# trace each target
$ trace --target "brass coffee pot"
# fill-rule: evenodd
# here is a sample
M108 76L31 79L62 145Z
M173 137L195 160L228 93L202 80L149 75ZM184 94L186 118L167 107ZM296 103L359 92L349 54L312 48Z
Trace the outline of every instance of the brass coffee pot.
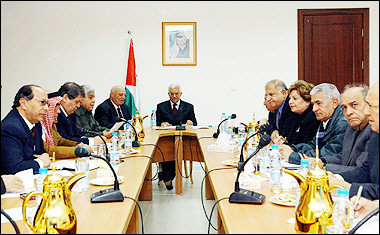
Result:
M138 110L134 116L133 116L132 120L132 124L136 131L136 133L138 137L138 141L142 142L145 136L144 130L143 127L143 120L149 115L144 116L143 118L140 116Z
M290 174L296 179L300 186L301 194L298 206L295 215L296 216L295 231L302 233L326 233L326 227L332 224L332 208L333 204L330 191L335 188L344 188L338 185L329 186L329 176L325 170L319 168L318 163L320 160L317 153L315 161L315 167L309 171L305 177L291 170L284 169L284 172ZM317 152L318 154L318 147Z
M77 219L71 203L71 189L77 181L85 176L85 173L81 173L73 176L68 180L55 172L55 166L53 169L53 173L45 178L43 182L43 192L34 191L27 194L22 206L23 220L32 232L36 234L71 234L76 233L77 225ZM26 210L29 200L36 195L40 195L42 199L34 218L33 225L28 221L26 214Z

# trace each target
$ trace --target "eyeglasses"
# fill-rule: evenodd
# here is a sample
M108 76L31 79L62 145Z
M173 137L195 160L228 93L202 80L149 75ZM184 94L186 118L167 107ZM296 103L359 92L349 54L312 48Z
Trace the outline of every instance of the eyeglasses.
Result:
M40 102L40 106L44 106L47 105L48 101L49 100L42 100L35 98L31 99L33 100L37 100L36 101Z
M182 93L177 93L171 92L168 94L171 96L178 96Z

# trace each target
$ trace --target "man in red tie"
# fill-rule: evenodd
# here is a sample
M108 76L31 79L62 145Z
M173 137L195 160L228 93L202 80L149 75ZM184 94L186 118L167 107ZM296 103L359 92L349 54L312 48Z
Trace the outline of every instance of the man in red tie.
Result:
M159 126L182 125L182 124L191 125L197 125L194 110L194 106L191 104L180 99L182 95L181 86L178 84L171 84L168 89L168 94L170 99L157 105L156 114L157 125ZM167 189L169 190L173 189L172 182L175 176L175 161L168 161L161 163L162 171L163 172L159 172L159 179L164 181Z

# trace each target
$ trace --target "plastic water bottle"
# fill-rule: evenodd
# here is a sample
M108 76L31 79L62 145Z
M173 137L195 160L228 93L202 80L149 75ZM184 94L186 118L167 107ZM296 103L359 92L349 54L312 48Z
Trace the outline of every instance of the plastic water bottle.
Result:
M39 175L36 181L36 190L40 192L43 192L43 182L45 179L46 178L48 169L46 168L39 168ZM36 203L37 209L40 203L42 198L41 196L37 196L36 199Z
M226 121L227 123L227 128L226 126L227 130L227 135L228 133L231 137L233 135L232 122L231 116L228 116L228 120Z
M126 130L125 143L125 149L132 149L133 133L132 128L130 123L128 123L128 126Z
M278 145L272 145L272 149L270 153L271 171L270 185L271 191L277 194L281 192L281 187L282 171L281 158L280 154L278 150Z
M301 166L298 172L301 175L305 177L309 171L309 160L307 159L302 159L301 162L300 166ZM297 208L299 204L301 194L301 190L299 184L297 183L295 188L296 190L296 199L295 208L297 211Z
M225 121L222 123L221 122L220 129L220 133L227 132L227 121L229 120ZM222 115L220 119L222 121L226 119L227 118L225 114L226 113L222 113Z
M238 130L238 146L240 150L241 148L243 143L244 143L246 136L245 131L246 133L245 128L245 126L244 125L240 123Z
M262 148L259 153L260 168L260 172L264 174L268 175L270 171L269 172L270 167L269 158L269 146L266 146Z
M334 228L334 233L338 233L343 234L348 232L352 225L354 215L354 211L353 204L350 202L349 197L349 193L348 189L338 189L337 191L338 197L334 203L333 206L333 215L332 213Z
M118 165L120 163L119 154L118 143L118 139L117 132L113 132L112 134L111 141L111 146L110 159L110 163L114 165ZM127 130L128 132L128 129Z
M254 138L256 137L252 137L247 141L246 145L247 143L247 157L248 157L254 152L255 148L254 143ZM253 133L254 135L253 129L249 129L248 135L247 138L251 136Z
M150 117L151 127L151 128L155 128L157 126L156 119L156 113L154 109L153 109Z

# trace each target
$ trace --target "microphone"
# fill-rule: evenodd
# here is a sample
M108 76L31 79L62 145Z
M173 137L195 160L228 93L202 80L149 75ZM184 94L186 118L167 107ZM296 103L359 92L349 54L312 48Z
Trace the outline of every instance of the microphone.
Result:
M123 123L128 123L132 128L134 130L135 136L135 140L132 141L132 147L140 147L140 142L138 141L138 137L137 132L135 128L132 124L128 122L129 121L123 118L119 118L119 120L125 122Z
M114 187L105 190L101 190L90 195L91 201L92 203L109 202L120 202L124 200L124 196L122 194L119 189L119 183L117 179L117 176L112 166L109 161L104 158L101 157L93 154L83 148L76 148L75 151L75 155L78 157L84 157L91 156L100 159L104 160L107 163L111 170L113 174L115 179L114 183Z
M257 193L252 191L241 189L240 190L239 183L239 177L246 163L254 156L258 153L260 149L261 149L270 143L271 139L269 135L266 134L262 136L260 140L259 145L255 152L248 157L246 161L245 160L241 167L238 167L238 172L235 183L235 191L230 195L229 200L230 203L234 203L253 204L262 204L265 198L265 195Z
M218 131L213 134L213 138L217 138L220 133L220 125L225 121L229 119L227 118L223 120L219 123L217 130ZM235 119L236 118L236 114L232 114L231 117L231 119Z
M180 120L180 124L176 126L176 130L186 130L186 126L182 126L182 113L183 106L181 107L180 105L179 107Z
M105 144L106 154L106 158L109 162L110 158L108 150L107 144L103 137L101 136L103 135L101 135L96 132L88 130L84 128L80 128L78 129L79 131L82 135L86 133L89 133L100 137L104 143Z
M259 131L255 133L248 137L243 143L241 147L240 159L239 160L238 165L238 169L242 170L241 168L244 162L243 152L245 144L246 144L248 140L257 134L261 134L267 131L269 127L269 125L265 124L261 126L260 125ZM261 144L261 139L260 142Z

